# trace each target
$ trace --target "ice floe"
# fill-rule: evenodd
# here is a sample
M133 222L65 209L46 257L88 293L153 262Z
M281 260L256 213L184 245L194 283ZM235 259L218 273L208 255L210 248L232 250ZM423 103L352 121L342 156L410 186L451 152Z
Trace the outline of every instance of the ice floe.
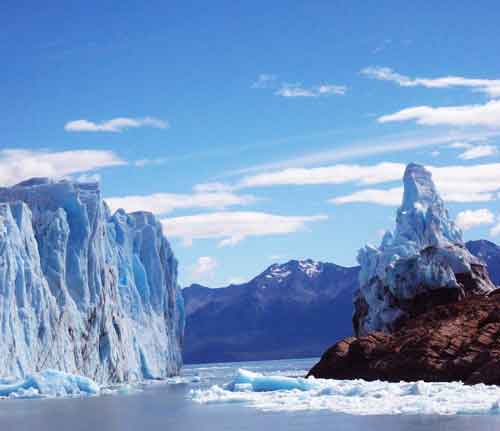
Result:
M268 376L246 370L239 369L233 381L223 386L216 385L205 389L192 389L188 396L194 401L202 404L225 403L240 403L264 411L326 411L358 415L386 415L419 414L447 415L462 414L500 414L500 387L483 385L467 386L459 382L442 383L414 382L391 383L380 381L369 382L361 380L331 380L296 378L273 375Z
M60 397L83 396L91 396L100 394L100 388L98 384L89 378L54 370L46 370L39 373L36 373L19 380L9 379L4 379L0 380L0 397L7 398L49 398Z

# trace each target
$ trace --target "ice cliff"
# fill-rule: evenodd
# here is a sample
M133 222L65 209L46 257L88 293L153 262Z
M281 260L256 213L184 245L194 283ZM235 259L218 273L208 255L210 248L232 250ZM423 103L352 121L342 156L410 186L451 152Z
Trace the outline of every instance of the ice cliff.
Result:
M166 377L177 373L181 365L181 342L184 323L183 301L177 282L177 262L158 222L152 214L144 212L128 214L121 210L112 215L103 200L97 183L81 183L64 180L56 182L46 179L32 179L9 188L0 188L0 376L23 376L43 370L52 369L86 376L102 383L117 382Z
M442 200L437 192L430 173L422 166L415 164L409 164L406 169L403 180L404 184L403 202L397 213L396 227L393 233L387 231L379 248L368 246L359 251L358 260L361 266L359 279L360 287L355 296L355 312L353 318L354 330L358 336L374 331L390 332L397 328L404 320L430 308L434 305L453 301L470 294L484 294L494 289L486 270L484 263L475 257L466 249L461 232L450 218Z

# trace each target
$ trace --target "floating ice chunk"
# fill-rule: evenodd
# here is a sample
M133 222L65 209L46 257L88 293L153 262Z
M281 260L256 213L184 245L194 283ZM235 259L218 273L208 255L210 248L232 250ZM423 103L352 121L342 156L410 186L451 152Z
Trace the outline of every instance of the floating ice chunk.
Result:
M253 391L258 392L264 392L280 390L289 390L294 389L303 390L307 390L311 389L311 381L303 378L293 378L281 376L265 376L259 373L252 372L244 369L239 369L235 379L226 388L236 392L238 387L242 387L249 388Z
M195 402L204 404L239 403L264 411L317 411L321 410L356 415L390 415L413 414L451 415L458 414L478 414L493 415L500 414L500 387L483 385L466 386L460 382L441 383L415 382L390 383L379 381L368 382L361 380L333 380L294 378L279 376L269 376L244 370L239 370L233 381L222 387L216 385L206 389L194 389L190 391L190 398Z
M47 370L34 374L28 376L22 380L15 381L3 379L0 383L0 397L23 398L45 398L75 396L85 396L98 395L100 392L100 387L91 379L81 376L54 370Z

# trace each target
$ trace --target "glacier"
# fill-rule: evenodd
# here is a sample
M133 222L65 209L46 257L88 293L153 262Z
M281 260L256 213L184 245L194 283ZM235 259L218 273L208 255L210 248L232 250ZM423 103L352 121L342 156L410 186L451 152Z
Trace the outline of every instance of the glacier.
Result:
M412 163L407 166L403 177L404 190L402 206L397 210L396 227L394 232L386 232L379 247L367 245L358 253L358 261L361 266L359 277L359 288L354 297L355 310L353 324L356 335L364 335L373 331L392 332L409 317L423 311L427 307L456 300L471 294L487 294L496 288L489 278L485 264L468 251L463 241L461 232L450 217L446 208L432 180L431 173L422 166Z
M157 379L177 375L182 364L181 349L184 324L184 309L182 296L177 280L177 262L160 224L150 212L127 213L121 209L112 214L102 198L98 182L55 181L45 178L35 178L7 188L0 188L0 377L24 377L49 369L85 376L101 384Z
M263 411L281 412L322 411L355 415L411 415L418 414L441 415L471 414L500 415L500 387L481 384L468 386L460 382L430 383L421 381L392 383L381 381L347 380L329 380L321 379L284 377L280 375L268 375L240 369L232 381L222 386L216 385L206 388L190 389L189 396L192 401L201 404L232 404L237 403Z

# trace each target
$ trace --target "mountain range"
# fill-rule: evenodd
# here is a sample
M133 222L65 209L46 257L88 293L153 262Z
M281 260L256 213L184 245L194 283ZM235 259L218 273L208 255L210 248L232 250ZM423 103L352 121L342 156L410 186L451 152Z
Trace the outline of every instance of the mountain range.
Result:
M358 286L359 267L343 267L333 263L317 262L310 260L292 260L282 264L274 264L247 283L217 288L211 288L195 284L183 289L186 317L186 325L184 338L183 357L186 363L237 361L318 356L335 341L352 334L353 295ZM486 263L493 283L500 286L500 246L486 240L468 241L465 246L474 255Z
M191 285L183 290L186 314L186 323L183 353L184 362L190 363L307 357L317 355L336 338L351 332L352 297L357 284L359 267L350 268L311 260L292 260L284 264L274 264L247 283L214 289L198 285Z

